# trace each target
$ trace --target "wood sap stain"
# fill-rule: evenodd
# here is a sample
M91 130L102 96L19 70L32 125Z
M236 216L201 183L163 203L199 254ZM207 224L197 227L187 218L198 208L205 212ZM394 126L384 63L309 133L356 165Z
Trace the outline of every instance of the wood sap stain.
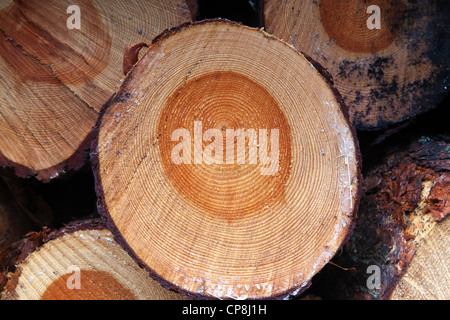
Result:
M163 165L168 178L181 195L194 206L217 217L224 217L228 222L259 211L284 199L285 184L289 177L291 154L291 138L290 127L284 114L275 100L265 88L242 74L227 72L212 72L188 81L176 90L161 113L158 129L159 135L159 147ZM194 157L194 122L202 121L201 137L209 128L222 132L223 142L223 162L207 163L196 164L192 158L190 163L174 164L171 155L172 150L181 141L171 141L171 134L182 127L191 132L192 157ZM260 168L269 166L260 162L258 145L258 159L256 164L249 162L249 138L245 136L245 163L238 163L237 156L238 138L227 134L231 129L235 131L239 129L246 133L251 129L255 130L259 142L260 137L259 129L267 129L268 155L271 151L271 129L279 129L279 159L277 171L274 175L262 175ZM227 161L226 150L229 143L233 145L234 161ZM201 141L203 156L207 147L211 145L214 138L209 141Z
M111 43L111 37L98 12L91 0L81 0L76 3L80 8L81 29L68 29L66 23L70 15L66 13L68 3L57 0L40 1L36 0L15 0L12 4L0 10L0 55L4 63L11 71L17 82L22 83L28 81L74 85L85 83L92 79L106 68L109 62Z
M69 288L67 284L68 280L70 284L72 273L63 275L50 284L41 297L41 300L136 300L135 295L127 288L117 280L114 276L107 272L98 270L80 270L80 288Z
M403 6L400 0L373 0L369 1L365 0L338 1L330 0L320 0L320 15L323 26L329 37L334 40L338 46L348 51L358 53L375 53L388 47L397 37L402 21L402 16ZM376 5L380 8L381 14L381 29L369 29L367 26L367 20L372 15L366 11L370 5Z

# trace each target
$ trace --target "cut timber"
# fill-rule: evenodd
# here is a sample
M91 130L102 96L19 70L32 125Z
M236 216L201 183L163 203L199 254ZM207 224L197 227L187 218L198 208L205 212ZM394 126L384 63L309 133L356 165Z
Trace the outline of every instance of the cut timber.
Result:
M360 0L342 1L324 0L286 1L264 0L265 29L269 32L291 43L297 48L324 66L333 78L335 86L342 95L349 110L350 119L357 129L370 130L387 126L411 118L436 106L449 91L450 59L448 21L450 9L448 1L442 0L432 2L399 0L392 1L382 0ZM380 28L368 28L377 20L373 5L380 9Z
M338 94L310 61L292 47L262 31L224 20L209 20L180 26L164 33L155 39L146 53L130 71L119 90L102 111L91 150L100 212L107 219L122 245L160 281L188 296L200 298L277 298L299 293L307 287L311 278L329 261L349 234L359 193L359 150Z
M420 297L421 299L450 298L448 287L450 276L448 268L448 256L449 237L443 234L448 228L450 208L450 137L446 135L417 138L407 147L388 155L382 162L368 172L364 181L366 192L362 197L356 225L352 236L344 247L342 252L333 262L350 270L343 270L335 268L324 282L326 292L338 293L338 297L330 298L361 299L406 299ZM369 266L377 266L379 270L379 288L372 286L374 277L369 278L374 272Z
M183 0L115 1L85 0L76 1L79 11L64 0L46 0L44 6L40 0L18 1L3 1L0 5L0 102L0 166L8 165L15 168L18 176L36 175L39 180L47 181L66 170L79 168L87 158L92 129L97 119L100 108L117 89L123 76L121 66L124 48L129 45L147 39L152 39L163 30L190 20L189 9ZM80 29L70 27L79 20Z
M148 273L139 267L135 262L114 240L110 231L96 220L75 223L60 230L52 232L43 231L29 236L28 242L35 242L35 247L29 245L22 248L30 252L21 252L22 257L15 272L8 275L8 282L2 295L2 299L7 300L105 300L135 300L139 299L156 300L170 300L183 298L178 294L165 289L158 283L149 277Z
M420 248L412 260L407 270L394 289L391 299L396 300L450 300L450 294L450 219L446 218L443 222L438 224L430 233L425 242Z

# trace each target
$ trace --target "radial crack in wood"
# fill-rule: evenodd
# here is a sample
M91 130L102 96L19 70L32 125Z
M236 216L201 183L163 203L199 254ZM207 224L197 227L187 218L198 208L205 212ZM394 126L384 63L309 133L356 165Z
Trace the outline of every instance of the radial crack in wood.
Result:
M0 4L0 90L2 97L0 104L0 165L14 167L19 176L36 175L39 180L48 181L66 170L79 168L88 159L86 150L90 144L91 130L97 119L100 108L117 89L123 76L121 66L124 47L138 42L151 39L166 29L191 20L189 9L183 0L119 1L77 0L78 16L71 16L68 2L58 0L40 1L36 0L24 1L15 0ZM78 19L79 28L69 28L69 22Z
M361 165L358 146L341 98L315 64L286 43L262 31L224 20L209 20L180 26L164 33L155 39L149 49L128 74L120 89L104 108L96 129L91 155L99 200L99 212L106 217L118 240L156 279L189 297L231 299L285 298L299 293L308 287L311 279L331 258L349 235L358 203Z

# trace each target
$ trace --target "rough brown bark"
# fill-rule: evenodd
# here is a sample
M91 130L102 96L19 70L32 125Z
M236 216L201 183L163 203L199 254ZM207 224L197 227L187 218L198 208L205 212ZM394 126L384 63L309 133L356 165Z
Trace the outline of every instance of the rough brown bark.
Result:
M435 226L430 232L425 241L420 247L410 263L405 273L396 285L390 298L394 300L450 300L450 272L448 268L450 255L450 219L447 218Z
M328 292L328 298L353 299L446 299L450 297L447 285L449 280L448 269L441 267L448 264L447 248L450 240L444 233L448 228L448 215L450 211L450 136L446 135L425 136L417 139L401 151L388 155L385 159L366 174L364 179L365 193L362 197L357 221L353 235L338 256L333 260L336 266L329 267L321 283ZM366 283L373 272L368 266L377 266L380 271L380 288L372 287ZM426 266L424 260L429 262Z

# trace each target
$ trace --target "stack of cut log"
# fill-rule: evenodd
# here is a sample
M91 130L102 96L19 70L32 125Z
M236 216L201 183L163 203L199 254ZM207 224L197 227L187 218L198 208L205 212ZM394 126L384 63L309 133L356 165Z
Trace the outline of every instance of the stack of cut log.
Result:
M114 1L84 0L70 6L64 1L11 1L0 4L0 297L4 299L296 299L302 297L328 299L450 299L448 264L450 260L450 134L445 116L448 106L449 58L448 15L450 6L444 1L429 3L402 1L315 1L273 0L247 1L221 1L214 11L210 1L180 0Z

